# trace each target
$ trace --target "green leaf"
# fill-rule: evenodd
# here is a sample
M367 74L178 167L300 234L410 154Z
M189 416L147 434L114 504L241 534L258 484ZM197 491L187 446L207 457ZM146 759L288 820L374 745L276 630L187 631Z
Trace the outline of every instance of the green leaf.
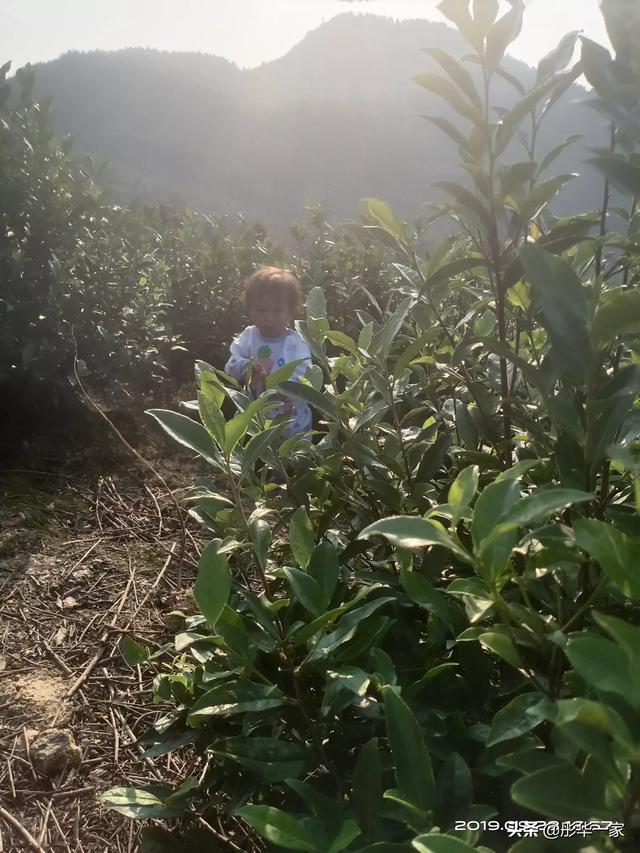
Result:
M535 186L524 198L518 205L520 225L526 226L530 220L535 219L539 216L546 206L557 194L567 182L578 176L574 173L557 176L549 179Z
M353 430L354 432L369 424L373 421L380 418L389 408L389 404L384 399L379 399L370 406L365 409L357 418L353 426Z
M460 115L466 118L476 124L483 122L483 117L481 112L466 100L462 96L457 88L448 80L436 74L428 73L421 73L412 78L415 83L441 97Z
M249 535L255 551L256 556L260 565L263 570L266 568L268 551L272 540L271 529L268 523L263 519L258 518L251 521L248 528Z
M161 818L173 818L180 816L180 811L166 806L163 800L143 789L123 787L113 787L102 794L98 797L103 805L130 818L138 819Z
M474 509L474 517L472 525L472 537L475 549L479 551L483 541L489 538L496 525L496 521L510 510L520 497L520 487L518 481L510 478L492 483L485 488L477 499Z
M535 109L539 102L565 81L565 76L572 80L572 72L568 73L562 77L551 77L541 82L525 95L517 101L515 106L504 116L496 136L496 154L502 154L513 138L522 122L529 113Z
M619 84L614 68L612 57L608 50L599 44L583 36L581 40L581 63L585 76L589 82L603 98L616 102L618 100Z
M610 524L594 519L577 519L573 526L577 545L597 561L614 584L629 598L640 599L640 542L630 537Z
M198 360L195 363L195 374L198 388L200 389L203 384L207 384L209 393L212 395L217 406L221 408L226 395L226 390L222 380L236 384L233 378L215 368L206 362Z
M167 797L165 801L168 806L173 807L184 807L189 799L192 798L195 794L200 792L200 784L196 778L192 777L187 777L181 785Z
M569 640L564 651L578 673L589 685L597 690L617 694L634 707L640 709L640 673L633 669L625 652L609 640L593 636L579 636Z
M207 748L208 752L228 758L256 773L267 781L274 782L296 777L302 773L310 757L304 746L268 737L251 737L237 736L213 741Z
M467 763L458 752L449 752L436 777L436 802L435 813L441 816L442 825L448 825L457 815L465 813L468 815L473 802L473 784L472 775Z
M317 617L323 610L323 596L322 591L318 583L313 578L303 571L293 568L285 567L284 570L292 590L295 597L312 616Z
M471 18L469 11L469 4L468 0L441 0L437 7L441 13L451 21L457 28L470 45L474 47L480 53L482 53L483 45L483 38L484 34L481 29Z
M262 410L269 401L267 397L262 397L253 401L241 412L225 424L225 430L223 451L227 459L229 459L238 442L243 439L257 413ZM298 383L289 383L295 385Z
M301 359L297 359L286 364L268 375L265 381L266 390L273 390L282 382L289 380L300 364L304 363L307 360L303 358Z
M471 76L469 72L456 60L449 54L437 48L429 48L425 51L433 57L449 76L458 86L476 108L482 109L482 102Z
M516 782L511 789L511 795L514 801L537 814L563 821L601 819L618 819L618 815L606 808L601 798L576 767L559 765L543 769L524 777Z
M394 546L414 550L432 545L439 545L454 553L456 557L468 563L472 563L472 558L465 549L455 543L441 523L415 516L393 516L373 523L360 532L358 539L365 539L375 535L380 535L384 537Z
M156 758L168 754L194 742L197 736L193 731L187 729L176 733L169 732L161 734L153 730L148 734L139 739L140 746L144 747L144 757Z
M494 632L488 632L480 635L478 639L482 646L494 652L518 670L523 665L519 654L512 640L503 634Z
M583 377L589 367L591 350L588 329L590 314L587 293L570 263L534 246L528 246L521 250L520 257L530 284L535 307L541 314L559 364L566 365L575 376Z
M433 444L426 449L419 464L418 465L414 474L416 481L420 483L427 483L443 464L451 445L451 434L448 432L443 432L438 437Z
M387 320L381 329L375 334L369 349L372 355L379 352L386 356L395 338L402 327L408 312L414 302L413 298L406 298L398 307L394 312Z
M411 600L431 611L447 625L452 625L452 613L445 594L436 588L422 575L414 571L407 571L402 569L400 575L401 585Z
M473 0L473 19L475 27L481 37L486 37L497 16L499 11L499 4L498 0Z
M338 421L339 419L338 411L334 399L326 393L322 393L316 390L313 387L294 381L281 382L277 389L295 399L298 399L316 409L331 420Z
M462 273L469 272L480 268L486 266L486 262L481 257L467 256L468 257L458 258L443 264L429 274L421 288L421 292L430 290Z
M374 583L368 586L362 587L354 597L341 606L333 609L324 613L300 629L296 629L293 636L296 645L306 642L328 625L337 621L342 615L355 607L356 605L370 594L378 589L382 588L382 585Z
M586 162L592 165L608 178L615 188L627 195L633 197L640 196L640 167L621 155L610 154L589 158Z
M352 785L351 801L359 823L368 838L375 838L377 821L383 806L382 770L380 760L380 752L378 744L378 739L373 737L360 750L353 774Z
M546 519L551 515L577 503L583 503L594 499L595 495L583 491L552 486L538 489L520 500L510 509L495 521L501 525L513 524L517 526L531 524Z
M289 526L289 543L292 553L298 563L304 570L308 566L315 548L315 543L313 531L310 520L304 507L299 507L292 516Z
M395 599L391 597L383 597L368 603L345 614L338 623L335 630L319 641L301 665L324 660L338 648L353 639L360 624L382 606Z
M517 38L521 31L524 5L520 0L511 0L513 7L491 27L486 39L485 61L490 71L498 67L504 56L507 47Z
M437 127L456 143L460 148L469 153L469 141L458 128L456 128L450 121L438 116L424 116L427 120Z
M619 288L603 293L594 318L592 328L592 337L594 344L597 348L602 348L607 346L618 337L631 333L637 333L640 328L640 292L636 290L624 290Z
M235 811L235 815L243 819L251 826L264 838L271 843L287 849L306 851L310 853L324 853L323 847L318 844L310 830L300 821L295 819L285 812L275 807L260 805L247 805Z
M325 338L335 345L341 347L358 358L360 358L360 354L355 340L345 333L337 330L325 332Z
M464 187L454 182L448 181L434 182L434 186L443 190L451 195L459 207L465 212L472 213L487 230L491 227L491 216L488 210L478 198L470 191Z
M327 311L326 300L323 288L316 286L309 291L306 302L306 311L307 317L316 320L326 319L327 315Z
M210 717L219 716L227 716L249 712L259 712L282 706L285 698L281 692L274 686L253 683L245 680L220 684L203 695L191 706L187 720L187 724L192 727L198 727Z
M203 424L218 446L222 447L224 443L225 425L225 420L218 402L219 398L219 390L217 386L210 382L206 381L206 374L204 374L201 380L201 386L197 396L199 412Z
M346 820L342 826L338 835L332 842L327 853L339 853L347 848L355 838L361 834L361 830L354 820Z
M361 203L363 215L375 223L394 239L403 242L407 240L407 232L406 227L397 217L388 204L378 199L372 198L364 198Z
M227 559L217 552L218 542L214 541L205 548L200 557L198 567L198 575L193 592L198 608L211 627L215 626L229 597L231 589L231 576Z
M317 545L312 554L307 569L308 573L316 582L320 588L322 597L321 602L322 610L326 610L330 603L336 588L339 576L339 563L338 554L332 543L327 540L323 540Z
M351 666L343 666L338 670L328 670L326 674L327 680L321 709L324 716L339 714L350 705L365 695L370 682L370 676L359 667Z
M574 31L565 35L560 41L557 47L548 52L538 63L537 76L537 83L555 74L565 68L571 60L574 52L577 39L580 34L580 31Z
M496 714L486 743L487 747L515 738L528 733L547 718L554 705L543 695L536 693L525 693L514 698Z
M427 749L419 723L408 706L391 687L384 687L383 692L386 718L387 734L394 760L397 785L401 795L425 814L433 808L435 797L435 785L430 755Z
M557 726L568 726L569 737L576 740L577 729L575 723L592 728L611 736L636 762L640 753L640 745L632 737L622 717L609 705L581 698L575 698L556 701L554 711L547 716Z
M412 847L420 853L470 853L476 849L460 839L453 836L432 833L416 836L412 842Z
M582 138L580 134L575 134L569 136L561 143L550 150L543 158L538 169L538 175L543 174L547 168L551 165L564 150Z
M448 503L453 510L452 526L455 527L461 519L463 511L469 506L477 491L479 479L479 470L478 466L470 466L461 471L451 486L448 493Z
M640 629L619 618L594 611L593 616L596 622L605 630L606 630L619 647L622 648L636 665L640 662Z
M135 640L127 635L122 637L120 645L120 651L123 658L128 665L132 667L145 662L149 659L150 651L148 647L135 641Z
M463 444L468 450L475 451L478 444L478 432L475 422L471 416L468 407L461 401L456 399L455 404L456 426Z
M151 415L170 436L179 443L199 454L207 462L220 470L224 470L224 465L219 451L205 427L185 415L168 410L155 410L146 410L146 414Z
M304 802L308 810L324 827L327 833L336 831L341 824L345 806L345 801L331 798L321 793L310 783L292 779L287 779L286 783Z

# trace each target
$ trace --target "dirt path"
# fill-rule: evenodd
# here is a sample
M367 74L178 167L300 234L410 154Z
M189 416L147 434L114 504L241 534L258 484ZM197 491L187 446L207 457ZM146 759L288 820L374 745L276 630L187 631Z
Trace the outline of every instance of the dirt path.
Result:
M177 625L170 612L191 607L190 592L200 546L196 526L184 526L168 494L134 463L110 477L69 478L6 471L0 482L0 851L135 851L138 824L102 808L96 795L112 785L146 785L155 780L173 785L197 770L197 759L188 755L145 762L135 741L166 709L152 705L149 676L125 664L117 647L124 632L153 648L170 639ZM46 773L41 768L42 731L53 728L69 731L80 752L70 747L68 764ZM178 497L200 471L192 461L175 457L161 460L162 473Z

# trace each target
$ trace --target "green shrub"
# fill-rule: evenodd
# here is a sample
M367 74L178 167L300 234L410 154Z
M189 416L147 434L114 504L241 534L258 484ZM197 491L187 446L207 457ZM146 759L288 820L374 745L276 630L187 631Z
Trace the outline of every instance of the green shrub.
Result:
M309 292L306 319L299 327L320 366L297 384L280 372L272 384L312 404L326 426L321 441L280 444L281 424L267 420L268 395L255 402L205 362L197 365L198 399L187 405L201 420L161 409L149 412L169 434L207 461L213 470L191 493L192 512L214 536L201 558L194 594L200 612L157 654L130 642L123 650L130 663L150 660L156 667L155 700L173 706L146 739L154 756L191 742L207 761L202 774L175 791L112 789L103 802L134 818L183 818L181 849L195 849L199 818L245 821L271 848L316 851L426 851L454 853L508 843L508 828L516 827L512 853L546 849L545 837L518 839L518 821L547 820L554 850L636 850L640 820L640 489L637 346L640 323L633 202L627 236L605 234L608 187L602 212L558 221L547 212L549 202L569 176L541 180L554 155L535 150L538 126L581 67L565 71L576 41L573 34L539 64L536 86L507 114L491 105L491 80L505 74L499 62L521 27L521 3L494 22L498 3L483 4L446 0L439 6L468 40L483 86L454 58L432 51L448 76L420 75L418 83L443 95L467 127L440 124L459 146L472 188L443 184L451 199L437 210L457 222L458 235L428 252L417 249L417 237L383 202L367 200L366 219L393 255L402 282L383 318L362 316L357 335L334 328L321 288ZM598 153L598 166L629 196L636 195L637 104L624 82L637 68L583 41L583 64L600 95L596 105L620 125L622 152ZM174 834L156 827L144 833L153 849L176 849ZM258 461L283 469L285 488L268 485ZM590 841L561 827L564 821L589 822ZM504 162L518 138L527 161ZM220 411L226 397L236 406L236 415L226 422Z

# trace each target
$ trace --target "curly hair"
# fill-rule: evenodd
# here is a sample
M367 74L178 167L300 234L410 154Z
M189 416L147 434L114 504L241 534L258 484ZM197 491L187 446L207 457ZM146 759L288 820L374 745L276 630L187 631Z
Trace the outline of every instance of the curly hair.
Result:
M245 303L249 311L258 296L267 295L277 298L283 298L293 314L297 313L302 303L302 289L298 279L292 272L276 267L265 267L253 273L247 280L245 286Z

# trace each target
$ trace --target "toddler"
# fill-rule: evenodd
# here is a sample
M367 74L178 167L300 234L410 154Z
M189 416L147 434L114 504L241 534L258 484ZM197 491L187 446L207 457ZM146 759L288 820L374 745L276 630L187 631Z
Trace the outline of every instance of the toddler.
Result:
M290 362L303 359L290 378L295 382L304 375L311 363L311 354L306 342L291 328L301 301L301 289L298 279L292 273L276 267L266 267L252 274L247 281L245 293L246 306L252 323L232 343L230 348L231 356L225 367L225 372L241 382L249 379L251 392L255 398L265 391L267 376ZM305 433L312 428L312 414L308 405L287 398L279 408L277 414L288 413L291 417L285 428L285 438Z

